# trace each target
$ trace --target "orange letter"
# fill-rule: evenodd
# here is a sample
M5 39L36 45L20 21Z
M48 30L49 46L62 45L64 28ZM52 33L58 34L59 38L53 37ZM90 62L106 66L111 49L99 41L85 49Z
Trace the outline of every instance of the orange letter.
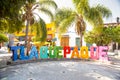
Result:
M72 53L71 58L75 58L73 57L79 58L79 56L78 47L74 47L74 49Z

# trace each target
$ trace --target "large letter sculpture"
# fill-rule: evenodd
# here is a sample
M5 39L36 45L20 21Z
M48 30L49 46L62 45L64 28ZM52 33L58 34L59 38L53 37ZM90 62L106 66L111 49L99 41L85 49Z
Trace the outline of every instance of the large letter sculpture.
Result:
M98 60L99 58L99 47L95 47L91 46L90 49L90 58L94 60ZM95 50L95 51L94 52L94 50Z
M29 59L32 59L34 56L37 60L38 58L38 52L35 46L32 46L29 57Z
M88 47L84 46L82 46L80 50L80 58L84 59L88 59L89 58L88 51Z
M69 46L65 46L64 49L64 58L68 57L67 56L68 53L69 55L71 51Z
M106 61L108 61L108 54L107 56L108 47L106 46L99 46L99 60Z
M13 53L12 57L13 61L16 61L18 58L17 52L19 51L16 51L20 48L17 46L13 46L12 45L11 50Z
M20 46L20 60L28 60L30 58L27 56L25 56L24 51L24 46Z
M79 58L79 56L78 47L74 47L74 49L71 55L71 58Z
M48 54L47 50L48 52L48 47L46 46L42 46L40 49L40 58L44 58L42 59L48 58Z

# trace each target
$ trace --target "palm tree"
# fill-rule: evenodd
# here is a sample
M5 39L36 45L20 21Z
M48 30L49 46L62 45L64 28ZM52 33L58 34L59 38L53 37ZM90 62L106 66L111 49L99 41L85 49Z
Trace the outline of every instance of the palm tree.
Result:
M73 3L75 7L75 10L67 9L63 8L65 9L59 9L56 13L55 22L58 29L59 27L59 32L62 33L66 32L68 28L69 28L71 24L75 23L75 30L78 35L80 35L80 41L81 45L79 46L82 46L82 38L86 29L86 23L84 22L87 22L94 26L95 27L103 27L103 22L102 18L105 17L109 17L111 15L111 11L102 5L99 4L93 7L92 8L89 4L89 0L73 0Z
M42 13L42 12L47 15L51 18L52 21L53 19L53 15L50 8L55 8L56 10L57 6L56 3L54 1L50 0L39 0L37 3L36 0L27 0L26 3L22 9L25 11L23 11L24 13L22 16L23 21L27 22L26 23L26 31L25 35L26 34L25 39L25 43L26 47L28 43L27 41L29 29L29 26L32 26L33 27L32 25L34 24L34 30L36 33L36 37L38 38L39 36L39 41L42 40L40 41L45 41L46 40L47 32L45 22L38 13L35 12L35 10L37 10ZM35 16L39 17L39 20L37 21Z

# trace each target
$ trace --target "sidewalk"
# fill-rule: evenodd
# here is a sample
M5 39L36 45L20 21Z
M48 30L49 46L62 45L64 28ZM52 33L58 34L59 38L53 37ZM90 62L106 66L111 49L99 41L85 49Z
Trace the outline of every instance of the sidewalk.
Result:
M0 58L3 57L7 57L12 56L12 53L7 51L9 50L5 48L1 48L0 51Z
M5 67L6 66L8 61L12 61L11 60L12 53L9 53L7 49L8 48L2 47L0 50L0 68L3 67Z

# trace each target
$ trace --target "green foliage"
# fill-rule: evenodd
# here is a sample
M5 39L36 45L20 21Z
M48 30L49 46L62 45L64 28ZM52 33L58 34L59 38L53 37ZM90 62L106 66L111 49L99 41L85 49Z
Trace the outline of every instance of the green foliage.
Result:
M35 29L33 30L36 34L35 33L36 37L35 35L36 38L33 40L40 41L46 41L47 36L47 32L45 22L38 13L35 12L35 10L38 10L38 12L43 13L50 17L50 18L52 22L54 18L52 17L54 17L52 12L51 9L52 8L56 9L57 7L56 3L52 0L40 0L37 2L27 2L23 7L23 13L25 14L22 15L22 19L24 22L27 21L26 28L26 41L25 39L27 45L27 39L29 28L30 26L32 30L33 27ZM36 16L40 19L38 20L37 18L36 20Z
M1 15L0 13L0 18L10 18L10 19L14 17L18 17L20 8L22 7L20 6L23 6L26 1L27 0L0 0L0 11Z
M0 33L2 33L7 32L8 26L8 22L4 19L2 20L0 20Z
M56 9L57 9L57 4L52 0L39 0L39 3L40 5L49 9L50 7Z
M8 40L8 39L5 35L0 33L0 43L3 42L7 42Z
M40 21L36 23L32 26L30 27L34 30L32 31L36 33L36 37L35 35L34 41L43 41L43 43L46 39L47 35L46 23L45 25L44 19L43 21L40 17Z
M108 19L109 16L113 16L112 15L111 11L104 6L99 4L98 5L94 7L101 13L102 17L107 17Z
M59 26L61 22L61 21L68 18L74 14L74 13L71 9L63 8L62 9L58 9L56 12L55 19L56 26L55 27L57 28L61 26Z
M0 0L0 30L1 28L0 32L5 33L3 32L8 32L12 33L16 31L20 31L22 27L22 23L20 19L20 15L21 15L19 12L22 6L25 4L26 0Z
M79 14L83 15L89 12L90 6L89 6L89 0L79 0L79 1L78 0L73 0L73 4L76 4L75 6L76 7L76 10ZM78 3L77 2L78 2ZM77 3L77 4L76 3Z
M113 29L113 34L114 36L112 38L114 42L116 42L120 43L120 26L117 26L117 27Z
M59 33L63 33L66 32L69 27L74 23L75 25L75 30L78 35L80 35L81 39L80 37L81 40L80 41L82 47L82 36L83 36L86 29L86 25L85 21L86 22L90 23L93 27L103 27L103 22L102 18L105 17L107 17L111 15L111 14L110 10L103 6L99 5L98 5L94 7L92 5L92 8L89 4L89 0L72 0L75 7L75 10L66 9L66 8L58 10L56 13L55 18L55 22L57 27L55 28L58 28L59 32Z
M108 45L111 41L112 43L112 41L120 43L120 27L118 26L119 27L115 27L101 28L100 31L102 32L96 33L98 32L97 29L96 29L92 31L88 31L90 32L86 33L84 37L86 42L91 44L96 43L98 45L102 45L100 46L104 45ZM99 30L99 29L98 28L98 30Z

